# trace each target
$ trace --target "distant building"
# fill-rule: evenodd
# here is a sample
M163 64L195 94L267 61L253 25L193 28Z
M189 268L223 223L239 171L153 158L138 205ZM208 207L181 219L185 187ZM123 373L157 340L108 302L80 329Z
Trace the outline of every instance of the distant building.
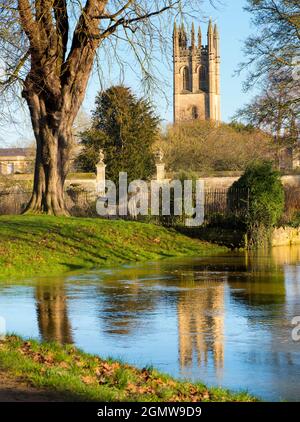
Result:
M0 148L0 175L7 175L25 173L29 173L33 171L34 156L34 152L32 148Z
M296 170L300 170L300 146L296 145L298 146L288 147L282 147L279 152L278 156L279 160L279 166L280 170L285 171Z
M194 24L192 27L190 41L189 43L184 24L178 29L175 23L173 38L174 85L174 122L186 121L195 119L210 120L217 122L221 122L220 101L220 53L218 28L209 22L207 37L207 45L202 45L202 35L200 27L196 38Z

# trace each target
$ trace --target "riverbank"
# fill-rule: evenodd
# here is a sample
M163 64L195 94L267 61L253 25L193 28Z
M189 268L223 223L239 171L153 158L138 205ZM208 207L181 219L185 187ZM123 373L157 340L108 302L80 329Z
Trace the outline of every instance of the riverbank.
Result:
M196 239L192 239L173 230L156 225L129 221L80 218L72 218L41 216L1 216L0 221L0 280L43 275L53 275L69 271L74 271L85 268L118 265L127 262L137 262L184 256L200 256L224 251L226 249Z
M16 336L7 336L5 340L0 341L0 371L5 375L1 377L0 388L0 401L9 400L16 396L15 388L23 392L21 397L29 398L36 397L42 401L104 401L108 402L125 401L143 402L148 401L208 402L217 401L258 401L246 393L235 393L219 388L207 388L205 385L179 381L150 368L139 369L115 360L103 360L98 357L81 352L72 345L62 346L56 343L39 343L33 340L24 340ZM5 388L6 383L13 388Z

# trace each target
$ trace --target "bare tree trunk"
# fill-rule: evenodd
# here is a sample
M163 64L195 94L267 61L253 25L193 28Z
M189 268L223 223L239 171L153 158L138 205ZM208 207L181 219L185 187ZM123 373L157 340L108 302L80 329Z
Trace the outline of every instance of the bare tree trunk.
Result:
M24 90L23 94L27 101L29 108L37 146L34 179L33 193L30 201L24 213L45 213L51 215L69 215L64 198L64 184L68 171L70 150L73 143L72 126L73 119L70 113L66 119L61 110L61 99L59 98L55 101L47 102L40 93L38 94L33 93L32 88L28 91Z

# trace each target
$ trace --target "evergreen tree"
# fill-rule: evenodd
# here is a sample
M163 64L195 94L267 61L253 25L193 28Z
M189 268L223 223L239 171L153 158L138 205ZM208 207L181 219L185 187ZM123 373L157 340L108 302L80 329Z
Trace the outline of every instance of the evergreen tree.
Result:
M123 171L128 173L128 181L139 179L147 180L153 175L155 167L154 155L152 149L154 143L157 137L159 129L159 120L155 114L149 101L144 99L139 99L133 94L129 88L122 86L114 86L99 94L96 99L96 107L93 113L92 127L81 134L81 143L83 147L81 152L77 160L77 165L83 170L89 172L95 171L95 167L99 159L99 152L102 148L105 154L106 172L106 178L113 181L117 184L119 177L119 172Z

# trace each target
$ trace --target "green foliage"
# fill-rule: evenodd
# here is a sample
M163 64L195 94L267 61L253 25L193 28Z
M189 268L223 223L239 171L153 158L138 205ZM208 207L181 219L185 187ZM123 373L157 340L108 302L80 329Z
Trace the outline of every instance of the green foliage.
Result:
M105 134L92 127L91 128L81 133L80 136L81 138L80 143L82 147L81 151L75 161L76 168L83 172L90 173L95 173L96 169L96 165L99 160L99 155L100 149L104 147L105 141Z
M251 124L245 124L241 122L234 120L227 125L237 132L243 133L248 132L252 133L255 132L255 127Z
M289 224L290 225L293 227L298 228L300 227L300 213L299 211L295 213Z
M251 244L259 244L267 241L273 227L277 224L283 213L284 209L284 190L280 178L280 174L272 168L272 163L266 161L264 162L257 162L248 166L244 174L238 181L234 183L229 192L229 196L234 193L236 198L236 192L239 191L239 199L232 205L244 212L244 221L246 225L249 236L249 240Z
M188 170L181 170L173 175L175 180L179 180L183 183L186 180L192 180L193 184L199 179L199 178L196 172Z
M99 159L99 152L101 148L104 150L106 167L106 177L117 184L119 179L119 172L123 171L128 173L128 181L139 179L147 180L152 176L155 170L155 163L152 148L158 134L159 119L155 115L152 106L148 100L136 98L128 88L121 86L114 86L99 94L96 100L96 107L93 113L93 120L92 127L81 134L81 143L83 148L77 160L78 167L87 172L95 171L95 167Z

